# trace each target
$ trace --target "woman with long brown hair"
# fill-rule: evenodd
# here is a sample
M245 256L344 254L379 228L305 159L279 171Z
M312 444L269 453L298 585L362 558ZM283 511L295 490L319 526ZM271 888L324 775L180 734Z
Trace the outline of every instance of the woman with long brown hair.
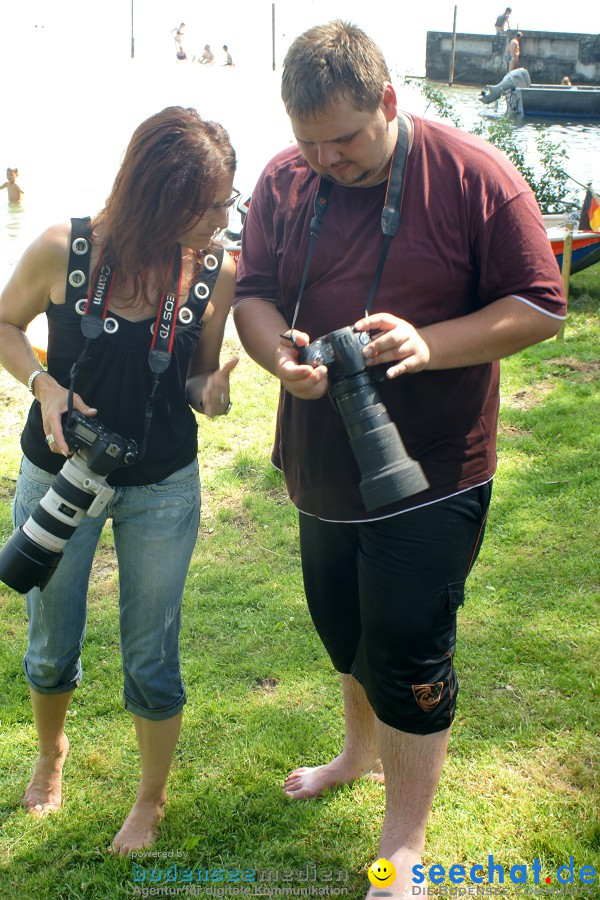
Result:
M62 769L69 747L64 729L69 701L82 676L80 656L86 626L86 598L92 559L105 520L111 517L119 569L120 628L124 679L124 704L133 716L141 760L141 777L134 806L111 845L119 856L154 842L166 797L166 784L186 696L180 672L178 643L183 589L198 531L200 504L196 410L211 417L229 412L229 377L237 359L220 366L219 358L227 315L233 296L234 262L212 239L227 223L227 208L234 202L233 183L236 161L227 133L219 124L203 121L195 110L172 106L149 118L134 132L105 208L94 218L51 226L26 251L0 297L0 363L35 395L21 439L23 456L14 505L15 524L35 550L61 559L46 585L41 577L27 593L29 640L24 662L39 742L38 759L22 802L33 814L42 815L60 806ZM85 516L75 529L65 524L64 508L86 492L59 474L74 449L82 458L93 474L120 462L104 479L113 493L98 517ZM48 318L48 368L42 370L24 333L30 321L42 311ZM51 485L66 501L49 513L38 513ZM87 442L102 449L100 462L91 463ZM51 551L56 537L64 546L64 557Z

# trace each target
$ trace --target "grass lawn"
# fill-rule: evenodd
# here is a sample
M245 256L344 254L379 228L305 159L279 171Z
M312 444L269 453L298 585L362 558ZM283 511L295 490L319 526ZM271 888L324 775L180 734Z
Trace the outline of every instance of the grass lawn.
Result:
M576 886L584 864L600 872L598 808L598 574L600 410L598 405L600 265L572 278L570 312L564 341L551 340L503 362L499 465L486 540L470 581L466 605L460 612L458 668L462 688L449 754L429 823L425 866L484 863L486 884L488 855L506 868L526 864L532 886L534 858L540 859L542 884L573 857ZM315 801L291 803L281 793L282 778L295 766L322 763L340 751L343 725L339 682L312 627L303 598L295 518L280 477L268 461L277 393L276 382L243 355L234 377L232 414L214 422L201 421L200 463L203 480L203 520L184 600L182 663L189 698L170 783L170 796L157 850L174 855L142 861L145 888L164 885L170 864L186 864L195 878L222 868L226 884L236 887L235 870L262 870L274 886L303 886L283 879L290 870L316 872L316 886L346 887L348 898L363 899L383 817L384 787L364 779ZM65 767L65 807L47 820L34 820L19 805L35 756L35 736L21 662L27 641L24 598L0 587L2 697L0 759L0 898L111 898L134 896L133 863L108 856L107 849L133 802L139 769L130 716L122 709L117 617L117 584L111 533L106 530L95 559L84 660L85 677L67 716L72 751ZM10 504L19 462L18 438L30 397L3 372L0 376L0 540L11 535ZM586 896L600 897L597 877ZM237 350L237 340L229 338L224 353Z

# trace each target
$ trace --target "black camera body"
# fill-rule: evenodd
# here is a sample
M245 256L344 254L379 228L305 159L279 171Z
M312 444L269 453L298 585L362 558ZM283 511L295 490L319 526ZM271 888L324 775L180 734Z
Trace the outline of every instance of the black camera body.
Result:
M97 418L90 418L77 411L72 411L64 427L64 434L70 449L74 451L84 451L87 467L96 474L106 476L116 468L120 466L133 464L138 459L138 448L135 442L124 438L108 429Z
M358 332L348 326L316 339L306 346L298 349L298 362L316 367L323 365L327 366L330 381L360 373L366 369L362 348L371 342L368 332Z
M139 457L137 444L109 430L97 419L90 418L74 410L64 426L65 438L74 455L68 458L25 524L16 530L0 552L0 580L23 594L36 585L43 589L50 579L62 557L65 544L86 516L98 516L114 494L114 490L104 479L116 468L133 464Z
M408 455L395 425L390 419L376 386L377 376L367 368L362 350L370 341L369 333L356 331L350 327L344 327L319 338L304 347L298 348L298 362L316 367L323 365L327 366L330 384L329 397L341 417L349 437L350 445L362 476L359 487L364 506L370 511L413 495L427 488L429 484L420 464Z

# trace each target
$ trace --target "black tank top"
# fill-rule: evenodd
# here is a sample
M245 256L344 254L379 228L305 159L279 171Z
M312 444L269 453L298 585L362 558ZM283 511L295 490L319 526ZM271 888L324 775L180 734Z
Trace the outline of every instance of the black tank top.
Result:
M150 328L155 318L134 322L120 317L111 310L110 315L120 323L117 332L102 335L91 342L88 361L82 366L75 383L75 390L86 403L98 410L97 417L105 425L125 438L132 439L141 445L143 435L145 406L151 390L152 376L148 361L151 338ZM185 398L185 387L189 364L197 344L202 323L195 320L187 325L178 324L175 333L170 365L162 375L149 432L145 456L134 465L116 469L106 480L112 485L140 485L158 482L194 460L198 451L196 417ZM51 304L47 312L48 328L48 371L62 387L68 388L71 366L83 349L85 340L81 330L81 318L72 303ZM65 458L49 451L43 430L40 404L36 399L30 408L21 439L22 451L34 464L51 473L59 473Z

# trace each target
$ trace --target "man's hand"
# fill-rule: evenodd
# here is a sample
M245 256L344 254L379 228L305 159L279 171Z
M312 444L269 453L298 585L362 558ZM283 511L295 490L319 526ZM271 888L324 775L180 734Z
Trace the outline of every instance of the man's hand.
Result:
M430 360L430 348L419 332L409 322L387 313L378 313L359 320L354 327L359 331L367 331L376 333L371 342L364 348L363 353L368 366L393 363L386 371L386 376L391 379L406 373L415 373L427 368Z
M275 355L275 374L280 380L284 388L293 395L301 399L318 399L325 395L329 387L327 367L323 366L314 368L310 365L299 364L297 351L291 340L291 332L287 332L285 336L281 337ZM307 334L294 330L294 338L297 346L306 346L310 342Z

